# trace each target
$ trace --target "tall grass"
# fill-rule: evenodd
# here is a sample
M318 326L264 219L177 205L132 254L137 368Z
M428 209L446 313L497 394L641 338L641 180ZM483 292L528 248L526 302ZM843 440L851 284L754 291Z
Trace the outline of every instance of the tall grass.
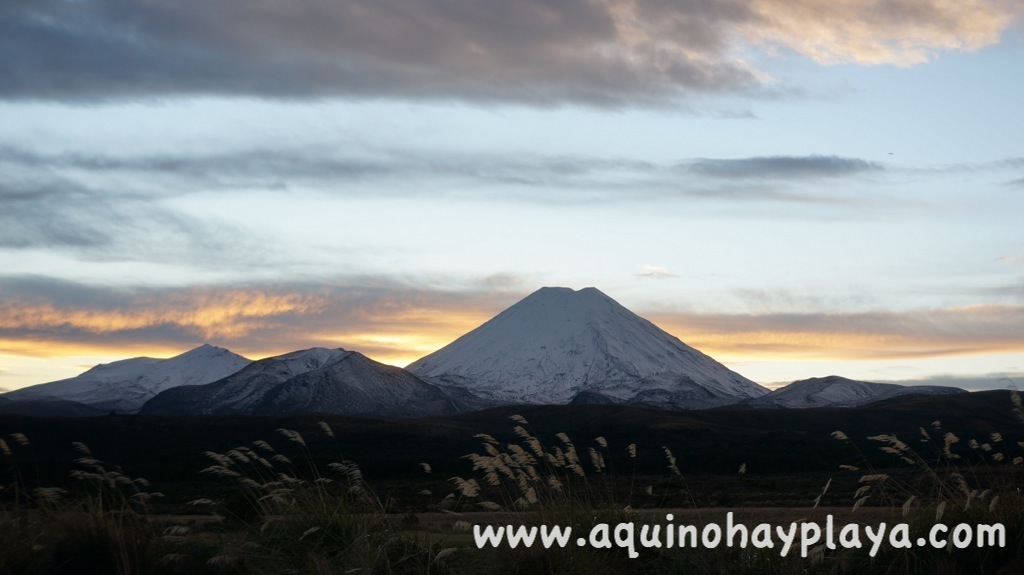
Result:
M221 511L238 527L224 553L211 558L208 562L239 568L256 573L417 573L425 571L433 559L433 550L396 531L387 509L364 481L359 465L340 456L323 470L317 465L304 437L295 430L279 429L278 433L299 448L302 460L294 461L267 441L257 440L250 446L240 446L223 453L207 452L213 464L202 471L227 479L234 484L233 499L222 504L208 499L192 500L191 505ZM333 440L334 434L328 423L320 422L320 427L326 437Z
M686 501L697 507L681 465L687 455L659 445L612 444L603 437L571 438L563 432L542 438L524 417L515 415L504 442L485 432L474 435L480 448L465 456L465 472L451 478L439 494L433 480L428 521L398 514L367 483L358 464L344 457L331 426L321 421L313 434L280 428L272 438L205 454L209 464L201 472L223 486L177 506L189 511L170 516L160 494L148 482L102 462L82 443L72 445L77 454L69 483L56 487L41 486L30 439L17 433L0 439L0 525L6 540L0 548L0 574L71 573L253 573L383 573L755 573L969 573L1024 572L1024 499L1019 490L1024 472L1024 440L995 432L974 439L944 428L940 421L925 423L914 438L885 433L852 439L839 430L832 437L852 455L836 477L857 484L847 497L855 521L871 507L887 509L918 533L936 522L1004 523L1009 537L1007 548L944 551L883 549L881 556L869 559L866 550L813 550L812 559L780 558L776 549L644 550L639 559L629 559L624 550L586 547L476 549L468 532L474 524L572 526L574 533L587 533L596 523L659 522L665 517L650 510L667 501ZM638 458L661 458L665 475L654 486L636 472ZM828 504L839 496L830 479L807 508ZM421 489L420 479L433 473L429 463L410 469L410 488ZM1016 394L1014 407L1024 423L1024 404ZM748 471L745 463L736 471L746 479Z
M875 566L888 563L885 573L947 572L952 573L1024 573L1024 495L1021 491L1024 475L1024 440L1009 440L999 431L980 438L968 438L945 428L939 419L920 426L917 437L901 439L894 434L880 434L864 438L890 459L883 470L873 465L857 443L840 430L832 433L834 439L850 446L857 455L857 460L841 466L841 471L858 476L858 487L852 495L853 511L866 506L890 507L899 511L898 518L909 524L912 533L925 534L936 524L1001 524L1006 528L1007 544L1005 548L971 548L952 551L951 534L946 534L947 549L943 550L924 549L902 550L885 547L882 557L872 562ZM1011 394L1012 412L1024 424L1024 404L1019 393L1015 391Z

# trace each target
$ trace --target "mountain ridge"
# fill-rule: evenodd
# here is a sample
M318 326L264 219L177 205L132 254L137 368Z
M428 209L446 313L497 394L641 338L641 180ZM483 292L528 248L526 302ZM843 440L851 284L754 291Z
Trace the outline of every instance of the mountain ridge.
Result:
M834 375L798 380L758 398L749 399L738 403L739 407L780 408L842 407L857 407L893 397L916 394L927 395L949 395L969 392L959 388L944 386L905 386L897 384L860 381Z
M206 385L177 387L160 393L142 406L140 413L158 415L199 415L321 413L399 417L403 418L458 413L468 406L479 407L486 405L426 382L401 368L376 362L357 352L341 349L311 348L259 360L231 375Z
M44 401L63 400L91 406L97 409L131 413L139 409L146 401L164 390L184 385L208 383L235 372L251 361L224 348L204 344L178 355L165 359L138 357L97 365L74 377L35 385L8 392L2 396L12 401Z

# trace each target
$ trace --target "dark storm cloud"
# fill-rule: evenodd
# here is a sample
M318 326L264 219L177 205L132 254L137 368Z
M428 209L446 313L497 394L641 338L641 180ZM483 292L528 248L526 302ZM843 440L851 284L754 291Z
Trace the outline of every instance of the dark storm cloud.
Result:
M808 156L778 156L731 159L699 159L679 165L681 169L690 170L699 174L722 178L755 179L806 179L840 177L880 171L884 168L879 164L861 159L819 155Z

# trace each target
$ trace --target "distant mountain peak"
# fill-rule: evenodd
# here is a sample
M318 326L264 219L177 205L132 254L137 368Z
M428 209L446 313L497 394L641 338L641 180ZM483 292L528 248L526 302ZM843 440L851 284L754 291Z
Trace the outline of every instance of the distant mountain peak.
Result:
M249 413L268 414L321 412L396 417L408 417L454 413L477 398L464 398L443 388L426 382L403 369L376 362L357 352L317 347L262 359L229 376L205 385L170 389L149 400L140 411L146 414L218 414Z
M134 412L146 401L160 392L173 387L208 383L235 372L250 363L248 359L222 348L204 344L168 359L139 357L98 365L73 378L31 386L8 393L6 397L13 400L63 400L118 411Z
M764 396L744 401L742 405L749 407L771 407L794 408L823 407L854 407L897 396L917 394L932 395L966 393L966 391L958 388L939 386L905 386L888 383L879 383L855 380L835 375L795 381Z
M713 404L760 396L768 391L641 318L593 286L575 290L564 287L542 287L441 350L412 363L407 369L433 382L464 386L484 398L535 403L566 403L584 391L622 402L648 397L675 398L682 405ZM651 389L666 392L651 395Z

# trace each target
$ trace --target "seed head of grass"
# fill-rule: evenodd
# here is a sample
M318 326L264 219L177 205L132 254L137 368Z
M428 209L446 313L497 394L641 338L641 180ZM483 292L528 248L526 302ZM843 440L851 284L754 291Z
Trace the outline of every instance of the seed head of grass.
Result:
M257 440L253 441L253 445L259 448L272 453L276 450L267 442L263 440Z
M951 446L959 442L959 438L951 432L947 432L944 436L944 446L943 450L944 454L947 459L958 459L959 455L952 453Z
M519 437L524 439L528 439L532 437L528 431L523 427L518 425L513 428L513 432Z
M277 430L281 434L285 437L290 441L297 443L306 447L306 443L300 433L294 430L286 429L282 428Z
M92 453L90 449L82 442L73 442L72 445L75 450L83 455L91 457Z
M916 495L912 495L906 500L902 506L902 517L907 518L910 512L913 503L916 499Z
M459 548L449 547L443 549L436 554L433 561L440 561L454 554L458 551Z
M593 447L589 447L588 450L592 465L594 466L596 472L600 473L604 468L604 461L602 456Z
M541 444L539 440L533 437L529 437L531 438L526 439L525 442L532 452L539 458L545 458L545 453Z
M490 501L480 501L477 505L486 511L499 512L504 510L500 505L494 502Z
M474 498L479 496L480 492L480 487L475 479L466 480L460 477L454 477L449 481L452 481L463 496L469 498Z
M672 453L667 447L663 446L662 449L663 449L668 463L667 468L675 475L681 475L680 471L677 466L677 462L676 458Z
M495 444L499 443L495 438L488 434L483 433L479 433L472 436L475 438L481 439L488 443Z
M39 487L32 490L32 492L36 499L41 502L52 503L58 501L63 495L67 493L65 489L53 487Z
M208 458L212 459L221 465L227 467L233 465L233 461L229 457L212 451L208 451L204 453Z

